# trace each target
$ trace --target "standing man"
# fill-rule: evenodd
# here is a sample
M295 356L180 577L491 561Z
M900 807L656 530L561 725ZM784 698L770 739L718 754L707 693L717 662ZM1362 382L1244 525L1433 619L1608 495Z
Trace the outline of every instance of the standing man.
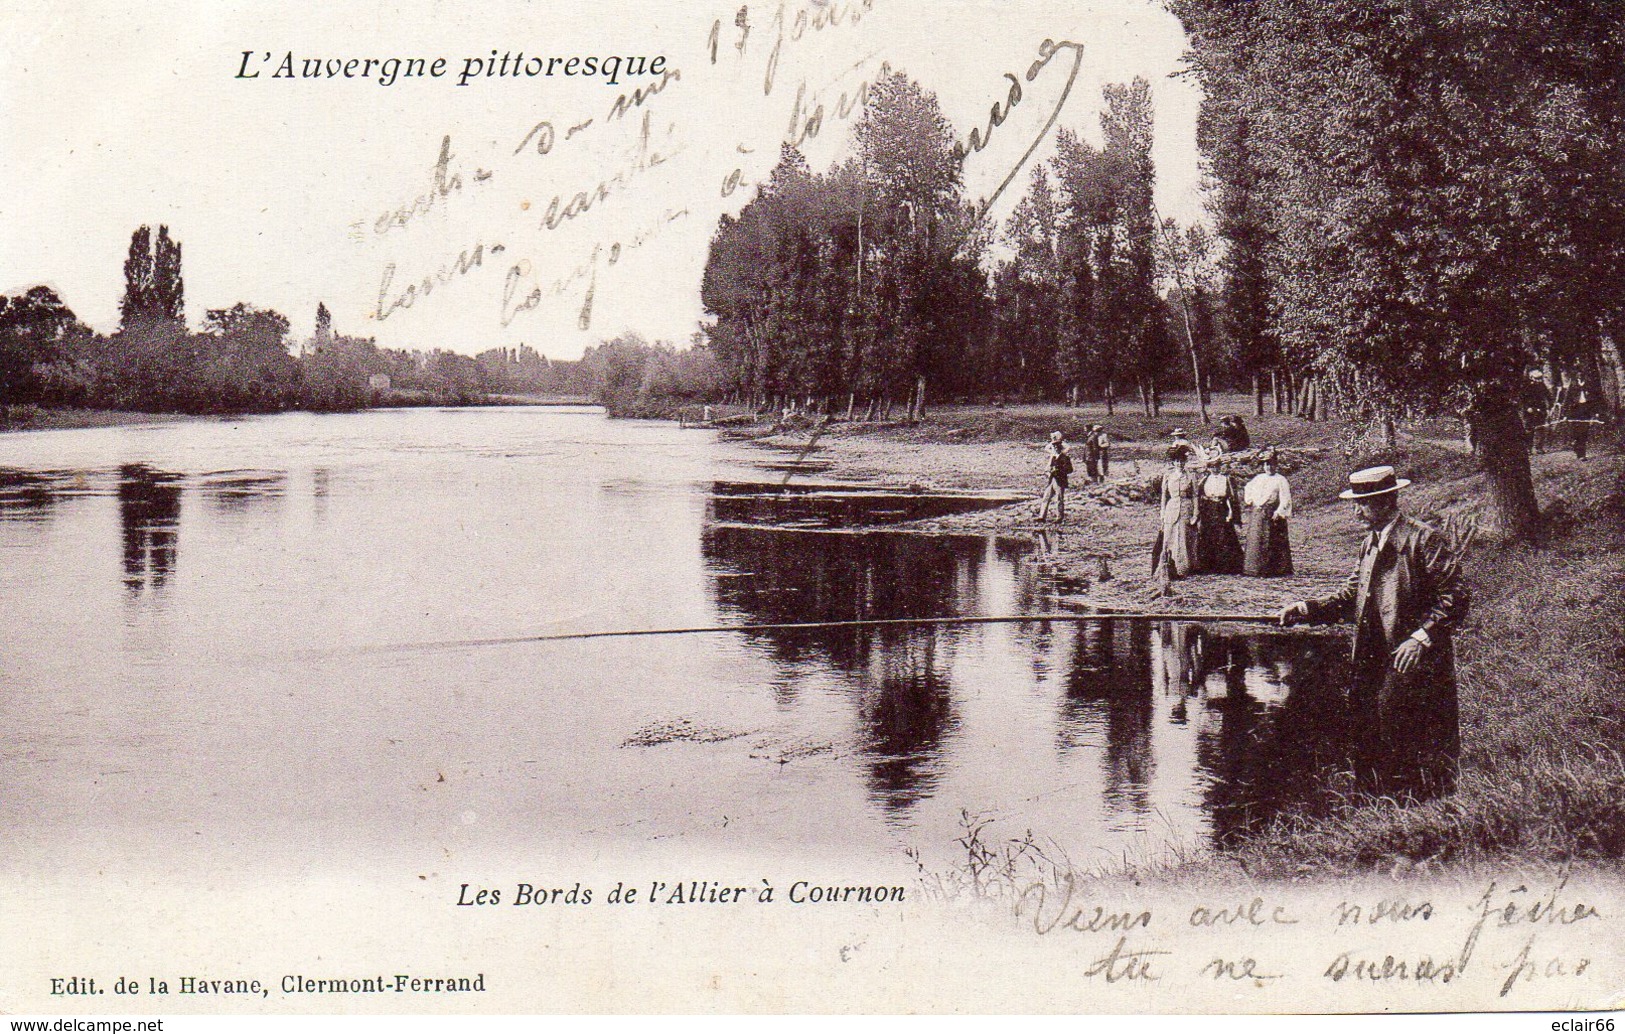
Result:
M1396 478L1394 467L1380 466L1354 472L1340 498L1354 502L1357 520L1366 532L1360 560L1340 591L1328 597L1290 604L1279 612L1280 624L1351 621L1354 625L1350 706L1362 730L1358 763L1359 782L1374 793L1415 800L1451 791L1459 745L1458 705L1451 635L1467 610L1468 596L1459 579L1459 562L1441 535L1399 511L1398 492L1412 482Z
M1103 483L1109 475L1110 452L1110 437L1101 424L1093 424L1090 429L1090 436L1094 442L1097 454L1097 468L1096 483Z
M1046 451L1047 459L1047 482L1042 497L1038 518L1040 522L1047 520L1051 502L1058 502L1057 523L1065 523L1065 494L1073 465L1062 432L1058 430L1051 433Z
M1101 480L1099 470L1100 457L1098 441L1092 430L1085 432L1082 442L1082 447L1084 459L1085 473L1088 483L1097 483Z

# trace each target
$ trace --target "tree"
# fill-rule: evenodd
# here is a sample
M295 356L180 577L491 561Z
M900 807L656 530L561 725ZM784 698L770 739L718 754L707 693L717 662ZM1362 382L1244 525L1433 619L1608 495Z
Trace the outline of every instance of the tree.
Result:
M0 406L33 400L39 386L36 368L55 359L58 345L73 330L81 328L75 315L52 288L37 285L16 297L0 296Z
M867 95L864 114L853 129L858 163L871 204L865 227L863 265L876 273L871 303L876 327L876 353L872 358L882 399L909 394L911 417L921 414L929 376L947 377L968 349L964 332L985 288L978 264L985 241L978 231L975 210L964 198L962 177L963 155L935 97L898 71L878 78Z
M154 243L152 289L152 317L158 320L178 325L184 324L184 283L181 270L181 244L170 238L167 225L160 225L157 237Z
M133 231L124 269L125 291L120 304L121 326L127 331L139 326L165 325L178 328L184 321L184 284L181 272L181 245L170 237L167 226L161 224L155 243L149 226L144 225Z
M1490 484L1493 522L1515 537L1531 534L1539 521L1518 399L1526 367L1541 360L1584 366L1600 353L1599 327L1619 318L1625 210L1611 184L1625 158L1625 27L1606 0L1559 4L1488 0L1442 4L1391 0L1351 7L1326 0L1259 0L1255 3L1170 0L1191 33L1194 63L1209 98L1246 129L1209 145L1246 140L1247 160L1214 164L1225 187L1261 197L1251 211L1268 214L1263 263L1275 336L1290 360L1318 372L1345 398L1378 414L1456 412L1469 420Z
M1075 351L1062 349L1062 332L1066 307L1060 251L1061 242L1057 200L1044 165L1034 166L1030 188L1016 207L1006 228L1006 239L1015 254L994 273L998 306L995 321L999 336L1001 380L1023 394L1043 397L1052 393L1059 377L1068 388L1071 402L1077 404L1077 386L1083 372Z
M290 323L286 315L239 302L230 308L208 310L204 323L202 339L191 343L198 364L191 407L215 411L249 410L254 411L281 410L292 404L298 391L298 366L289 353L287 341Z
M1182 231L1172 219L1163 221L1159 228L1157 258L1165 274L1174 284L1174 302L1178 310L1181 328L1189 349L1194 387L1203 424L1211 423L1206 386L1201 366L1197 337L1198 316L1194 312L1202 306L1197 297L1201 289L1201 267L1208 259L1210 247L1206 233L1199 224Z
M330 342L332 334L332 315L323 302L319 302L316 310L313 336L315 347L319 350L323 348Z
M812 173L801 153L786 145L769 179L737 216L723 216L712 239L700 295L712 321L705 332L728 384L740 395L760 403L806 399L829 407L843 394L850 412L859 394L869 400L871 412L884 417L893 401L906 395L911 418L923 414L929 378L953 390L976 382L967 359L980 324L985 284L978 262L986 237L961 193L959 156L933 96L896 74L884 77L869 91L864 115L855 128L856 156L824 174Z

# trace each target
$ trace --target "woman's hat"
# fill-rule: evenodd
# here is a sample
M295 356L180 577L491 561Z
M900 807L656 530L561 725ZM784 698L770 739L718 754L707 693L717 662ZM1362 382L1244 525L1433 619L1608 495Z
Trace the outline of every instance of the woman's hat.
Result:
M1063 433L1058 430L1051 432L1049 440L1052 442L1058 442L1063 440Z
M1412 484L1410 479L1396 478L1394 467L1390 466L1378 466L1354 472L1349 477L1350 488L1338 494L1340 499L1351 500L1371 497L1395 492Z
M1268 446L1259 451L1254 458L1254 463L1261 464L1268 462L1273 462L1277 460L1277 450L1272 446Z

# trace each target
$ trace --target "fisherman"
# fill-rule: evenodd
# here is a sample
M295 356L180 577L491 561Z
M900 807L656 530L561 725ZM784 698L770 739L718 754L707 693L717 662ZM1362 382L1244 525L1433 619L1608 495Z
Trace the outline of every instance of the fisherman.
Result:
M1061 430L1052 431L1046 450L1047 462L1047 482L1042 496L1038 520L1047 521L1051 502L1058 503L1057 523L1065 523L1065 495L1069 477L1073 470L1073 464Z
M1396 477L1393 466L1380 466L1354 472L1340 498L1354 502L1356 518L1366 532L1359 561L1341 589L1328 597L1289 604L1278 613L1279 623L1352 621L1354 628L1349 704L1356 720L1365 722L1357 759L1358 784L1375 793L1413 800L1449 792L1453 786L1455 761L1459 750L1458 703L1451 636L1467 610L1469 596L1459 580L1459 561L1441 535L1400 511L1397 493L1412 482Z

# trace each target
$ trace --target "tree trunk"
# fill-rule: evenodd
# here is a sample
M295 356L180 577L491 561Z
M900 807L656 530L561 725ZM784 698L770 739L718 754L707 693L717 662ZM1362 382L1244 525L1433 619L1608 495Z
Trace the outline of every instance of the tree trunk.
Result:
M1255 372L1252 376L1252 391L1254 402L1254 417L1262 417L1265 412L1262 380Z
M850 392L846 409L845 419L848 423L852 422L855 408L855 392Z
M1107 415L1111 416L1115 414L1115 394L1113 382L1108 378L1105 391L1105 402Z
M1397 448L1397 432L1393 416L1385 414L1381 419L1382 425L1382 443L1385 451L1391 452Z
M1150 386L1150 392L1152 411L1152 417L1160 416L1161 408L1161 403L1160 388L1157 381L1153 379Z
M1273 412L1278 416L1282 411L1282 400L1279 374L1278 370L1271 368L1270 373L1270 387L1272 398Z
M926 415L926 405L927 379L922 375L917 377L916 385L917 403L916 420L923 421Z
M1620 421L1625 405L1625 364L1618 341L1612 333L1604 331L1600 336L1600 344L1607 371L1612 374L1612 391L1608 387L1609 376L1602 377L1599 386L1610 406L1612 418L1616 424Z
M1204 426L1211 424L1211 419L1207 406L1207 400L1204 389L1204 381L1199 361L1198 352L1192 329L1188 303L1183 285L1183 279L1180 283L1180 297L1184 328L1188 344L1193 373L1193 386L1196 393L1200 415Z
M1527 433L1519 414L1516 391L1506 391L1504 397L1482 397L1470 417L1475 442L1482 457L1490 489L1490 526L1509 539L1527 541L1534 538L1539 529L1540 514L1532 482Z
M1137 387L1144 416L1148 417L1152 416L1150 401L1147 390L1147 386L1144 378L1137 378Z

